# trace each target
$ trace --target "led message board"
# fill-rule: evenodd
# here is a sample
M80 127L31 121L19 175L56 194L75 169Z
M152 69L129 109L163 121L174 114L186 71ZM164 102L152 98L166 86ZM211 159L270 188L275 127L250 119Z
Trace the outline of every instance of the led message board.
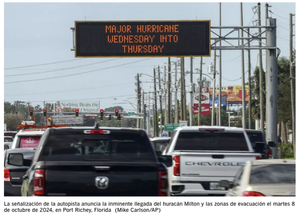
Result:
M210 21L75 21L75 57L161 57L200 56L210 56L211 51L210 42Z

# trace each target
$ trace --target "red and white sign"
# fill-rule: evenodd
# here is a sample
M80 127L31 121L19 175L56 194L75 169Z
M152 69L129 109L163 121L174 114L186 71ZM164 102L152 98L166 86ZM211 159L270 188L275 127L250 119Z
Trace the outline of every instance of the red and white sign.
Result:
M21 140L20 144L20 148L35 148L37 147L40 140L40 136L25 136L27 137L22 137Z
M201 104L201 115L210 115L209 104L209 103L207 104ZM198 113L198 104L194 103L194 115L197 115Z
M209 93L201 93L201 104L209 104ZM195 93L194 95L194 99L193 101L194 103L198 103L199 101L199 93Z

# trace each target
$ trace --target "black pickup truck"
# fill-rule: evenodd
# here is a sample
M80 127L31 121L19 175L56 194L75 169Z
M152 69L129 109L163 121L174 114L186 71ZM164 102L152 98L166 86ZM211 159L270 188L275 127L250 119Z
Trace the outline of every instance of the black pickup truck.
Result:
M96 124L94 127L82 127L50 128L46 130L40 141L31 165L23 179L22 190L21 189L22 196L169 196L167 167L172 166L172 160L171 156L158 156L151 145L149 138L144 130L127 128L98 127Z

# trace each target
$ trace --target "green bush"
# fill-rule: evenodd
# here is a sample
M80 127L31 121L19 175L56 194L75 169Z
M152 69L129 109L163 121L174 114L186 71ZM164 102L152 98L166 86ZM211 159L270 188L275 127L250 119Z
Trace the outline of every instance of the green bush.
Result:
M282 143L278 145L279 148L281 152L281 158L294 158L293 144L289 143Z

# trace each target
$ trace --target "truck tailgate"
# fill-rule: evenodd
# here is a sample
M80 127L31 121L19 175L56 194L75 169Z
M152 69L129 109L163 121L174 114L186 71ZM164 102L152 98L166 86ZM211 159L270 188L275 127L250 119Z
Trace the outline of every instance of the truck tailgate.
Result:
M60 162L61 163L47 161L47 167L45 170L45 195L52 196L98 196L112 196L116 195L121 196L141 196L158 195L158 173L160 168L160 164L152 163L127 163L107 162L103 163L97 162L87 164L87 162L68 163Z
M247 160L255 160L256 156L255 155L259 156L259 154L249 153L199 153L201 152L188 153L180 152L180 175L186 177L234 177L237 171L240 167L244 165ZM173 155L176 156L176 153Z

